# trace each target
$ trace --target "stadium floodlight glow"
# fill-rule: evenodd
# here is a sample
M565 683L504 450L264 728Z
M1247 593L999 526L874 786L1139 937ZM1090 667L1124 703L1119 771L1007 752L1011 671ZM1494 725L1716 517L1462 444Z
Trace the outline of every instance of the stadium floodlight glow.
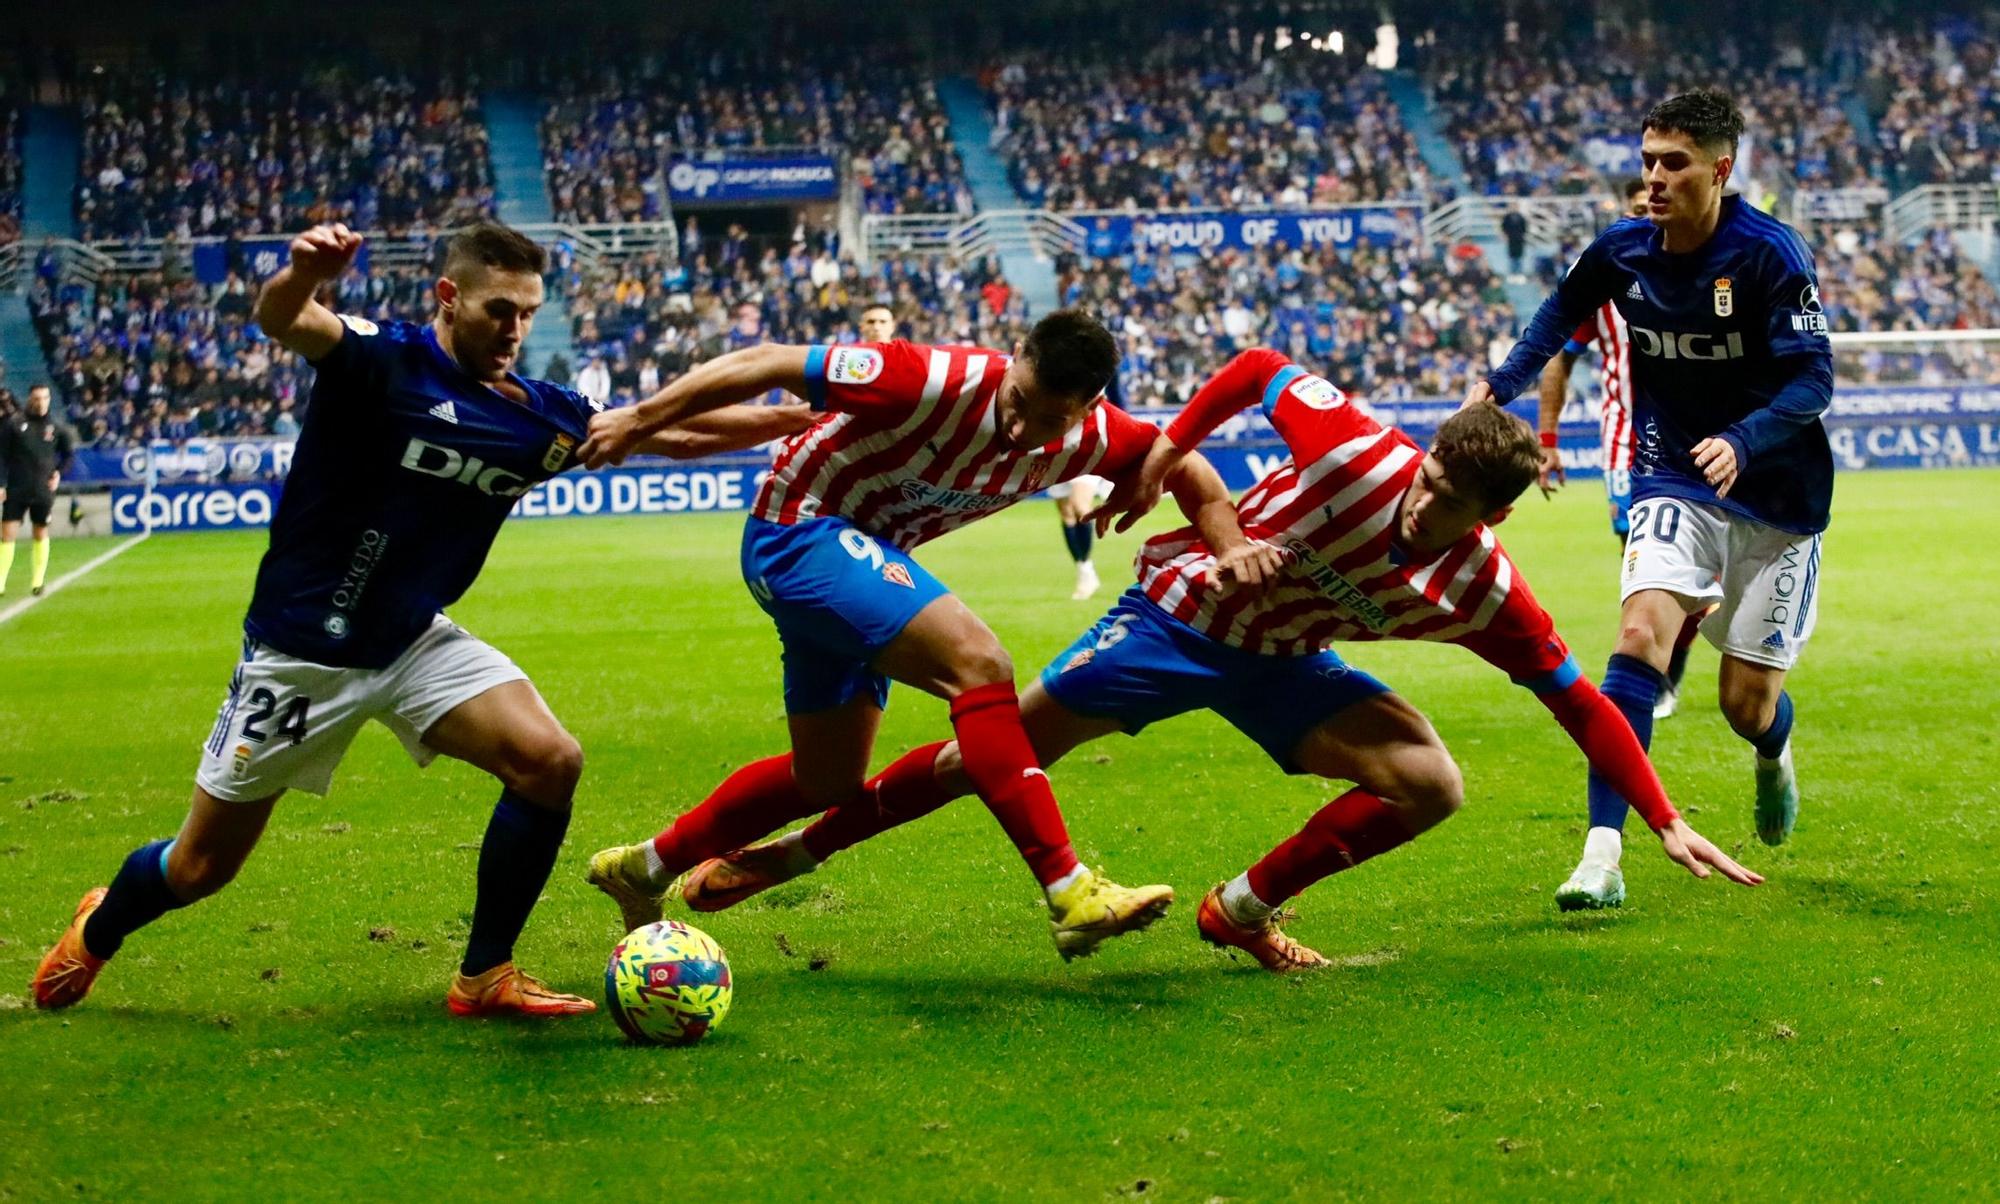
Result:
M1274 30L1273 47L1274 52L1288 49L1293 44L1293 37L1289 27L1280 25Z
M1384 22L1375 29L1376 40L1374 48L1366 55L1366 62L1377 70L1388 71L1396 68L1399 58L1399 35L1394 22Z

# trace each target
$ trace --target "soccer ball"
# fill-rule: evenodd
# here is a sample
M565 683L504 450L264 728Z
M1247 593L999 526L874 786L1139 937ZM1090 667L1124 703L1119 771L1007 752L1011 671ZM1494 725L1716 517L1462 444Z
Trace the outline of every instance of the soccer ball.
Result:
M613 950L606 971L605 992L608 1009L623 1032L635 1042L661 1044L693 1044L723 1021L734 997L730 969L722 948L704 932L678 921L664 920L630 932Z

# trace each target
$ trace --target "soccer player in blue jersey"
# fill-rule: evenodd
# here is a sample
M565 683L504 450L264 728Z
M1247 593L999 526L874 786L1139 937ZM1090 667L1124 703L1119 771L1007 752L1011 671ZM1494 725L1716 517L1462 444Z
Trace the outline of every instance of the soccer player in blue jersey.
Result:
M355 732L371 718L391 728L419 766L444 753L490 772L503 786L479 853L476 897L467 951L445 998L454 1014L558 1016L595 1010L589 999L554 992L512 965L513 946L549 875L567 827L583 754L518 666L441 613L470 587L517 496L574 464L594 407L577 392L510 372L543 300L544 250L511 228L483 222L453 236L435 289L437 316L426 326L337 316L313 298L351 263L362 239L339 224L314 227L291 243L289 264L265 285L254 312L261 329L316 368L312 397L246 616L243 654L202 756L189 813L176 838L146 843L129 856L109 886L86 892L63 936L41 961L31 984L37 1006L60 1009L80 1001L132 931L215 892L234 877L257 842L281 794L292 787L323 795ZM811 417L802 407L737 409L651 438L646 450L686 456L747 446L805 428Z
M1505 402L1518 395L1594 308L1610 300L1629 326L1637 445L1624 569L1621 634L1601 685L1646 744L1676 634L1685 615L1717 603L1701 630L1721 654L1719 699L1730 726L1755 747L1755 824L1767 845L1787 840L1800 805L1789 742L1794 713L1784 680L1814 629L1822 531L1828 526L1833 466L1822 416L1832 399L1832 360L1812 253L1794 230L1725 191L1744 124L1739 108L1723 93L1699 89L1661 102L1644 120L1642 147L1647 215L1612 225L1581 254L1502 366L1470 391L1466 402ZM1582 860L1556 897L1565 910L1619 905L1625 894L1619 860L1626 801L1594 772L1588 782L1590 827Z

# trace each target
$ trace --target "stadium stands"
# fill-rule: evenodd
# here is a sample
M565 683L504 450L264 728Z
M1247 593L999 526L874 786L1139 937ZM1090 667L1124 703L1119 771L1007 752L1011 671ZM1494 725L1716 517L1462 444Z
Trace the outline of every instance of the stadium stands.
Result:
M171 80L137 74L93 77L82 92L83 156L75 203L79 229L86 240L290 231L320 220L342 220L357 228L391 230L442 226L493 210L490 164L476 96L469 87L446 79L422 85L403 79L358 79L331 70L297 80Z
M0 99L0 246L16 241L21 235L23 216L23 113L20 106Z
M1064 300L1099 311L1125 345L1121 381L1129 405L1181 405L1217 366L1248 345L1272 345L1320 371L1357 396L1378 399L1456 396L1510 344L1517 320L1496 274L1475 247L1459 247L1426 253L1413 249L1358 249L1346 258L1331 250L1314 253L1275 246L1256 253L1220 252L1181 264L1168 255L1078 265L1063 282Z
M548 180L557 220L587 222L654 219L662 213L658 168L667 151L836 145L845 149L868 211L879 213L969 212L970 202L946 120L931 83L912 72L872 61L864 68L822 68L799 63L717 58L703 71L610 72L593 85L559 84L542 124Z
M1283 53L1230 45L1228 39L1168 38L1131 59L1024 53L986 71L985 81L1012 181L1028 206L1067 210L1361 202L1395 198L1430 199L1437 190L1378 75L1351 57L1318 53L1299 47Z
M1877 145L1885 163L1886 183L1897 190L1929 183L2000 184L2000 38L1961 29L1885 36L1871 42L1863 88L1873 110Z

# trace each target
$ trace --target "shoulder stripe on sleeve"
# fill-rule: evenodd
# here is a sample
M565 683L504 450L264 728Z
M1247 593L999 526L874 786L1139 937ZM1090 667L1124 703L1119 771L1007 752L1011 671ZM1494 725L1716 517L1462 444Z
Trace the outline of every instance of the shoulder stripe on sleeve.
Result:
M808 347L805 365L805 377L809 404L813 410L823 410L826 403L826 361L830 348L826 345L812 345Z
M1278 399L1293 381L1306 374L1303 369L1295 364L1288 364L1275 374L1267 385L1262 398L1262 409L1267 418L1273 415Z
M1558 692L1567 689L1581 677L1581 671L1571 654L1556 668L1544 674L1527 678L1515 678L1516 683L1538 694Z

